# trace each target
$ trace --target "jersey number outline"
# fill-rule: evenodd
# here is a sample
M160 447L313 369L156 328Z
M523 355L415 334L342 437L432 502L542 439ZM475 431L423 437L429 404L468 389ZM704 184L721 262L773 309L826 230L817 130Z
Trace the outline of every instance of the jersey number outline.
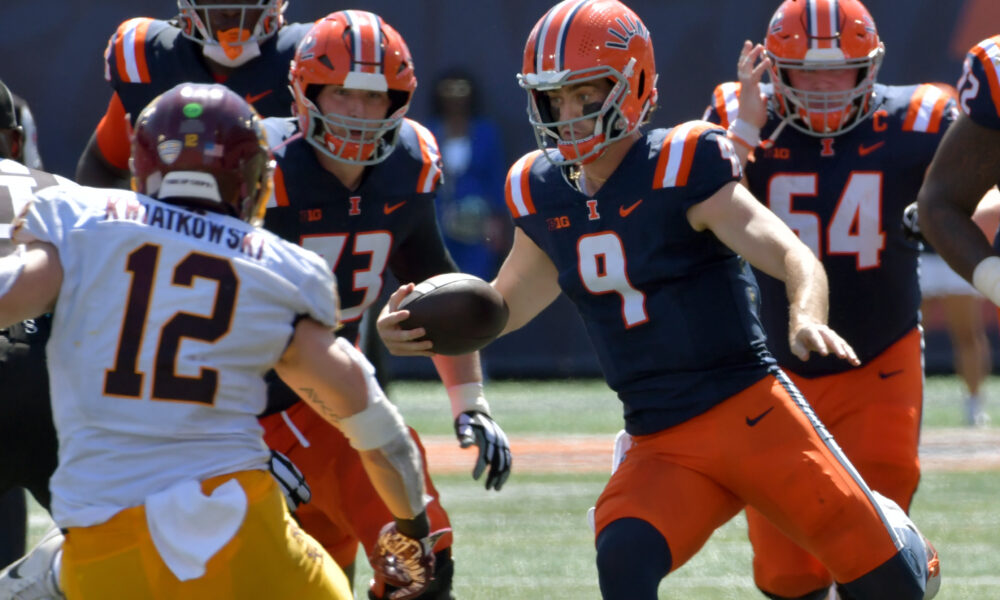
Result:
M211 315L207 316L178 311L161 328L155 353L151 399L155 400L182 401L213 404L218 386L218 370L202 366L196 378L176 374L176 360L183 337L214 344L231 330L240 280L228 259L192 251L175 265L171 282L174 286L191 288L196 277L217 282L216 293ZM144 374L138 370L138 359L145 333L159 262L161 246L147 243L128 254L126 269L132 276L113 369L105 371L104 393L108 395L135 398L142 397Z
M352 252L354 255L369 254L368 268L355 270L352 275L352 288L355 292L364 289L364 295L360 303L355 306L346 308L341 307L341 321L346 323L360 318L366 308L376 300L381 292L384 283L383 274L389 258L392 245L392 234L387 231L370 231L355 234ZM318 234L302 236L300 245L324 258L331 270L335 274L348 238L351 234Z
M972 61L967 57L963 64L963 73L957 85L960 96L960 103L963 110L966 114L971 114L972 110L969 106L968 102L977 98L981 85L979 80L972 71Z
M770 179L767 193L768 207L795 232L821 261L825 255L854 255L858 271L879 267L886 236L882 223L882 203L883 173L874 171L852 171L835 207L825 234L821 234L821 220L817 211L797 210L793 207L796 197L815 197L818 193L818 173L778 174ZM826 241L824 249L821 241L824 236Z
M629 280L627 272L627 262L622 241L616 233L608 231L580 236L577 242L578 270L582 282L590 294L599 295L617 293L622 302L622 319L627 329L647 322L649 318L645 306L645 294L633 286Z

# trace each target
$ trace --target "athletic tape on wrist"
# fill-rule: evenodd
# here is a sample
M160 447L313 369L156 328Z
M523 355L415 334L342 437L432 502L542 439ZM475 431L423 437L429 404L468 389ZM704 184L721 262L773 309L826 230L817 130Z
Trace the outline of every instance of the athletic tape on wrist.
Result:
M973 286L982 293L992 302L996 305L1000 306L1000 257L996 256L989 256L981 261L975 268L973 274Z
M408 438L408 431L402 418L395 406L388 400L374 377L375 369L363 354L343 338L337 338L336 345L351 357L362 369L367 390L368 406L363 410L339 421L339 428L349 440L352 447L360 451L370 450L384 446L399 438Z
M760 131L761 129L737 117L730 125L727 131L734 140L752 149L761 144Z
M491 416L489 405L484 396L483 385L481 382L464 383L446 388L452 407L453 417L457 417L464 412L471 411L476 411Z

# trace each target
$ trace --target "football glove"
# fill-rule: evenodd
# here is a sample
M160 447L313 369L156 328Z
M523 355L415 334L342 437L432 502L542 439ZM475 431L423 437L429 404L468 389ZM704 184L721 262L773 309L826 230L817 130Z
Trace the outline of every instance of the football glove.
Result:
M486 490L493 489L499 491L509 476L512 464L512 458L508 438L502 429L489 415L476 411L467 411L458 415L454 422L456 436L462 448L467 448L475 444L478 448L478 457L472 475L476 481L489 466L485 484Z
M289 511L293 514L301 504L308 503L311 499L311 491L303 474L288 457L272 448L269 464L269 470L277 481L283 493Z
M917 203L913 202L904 209L902 217L902 227L905 238L912 242L926 244L926 241L919 227L918 220Z
M400 532L396 522L390 522L383 527L369 561L372 567L374 577L370 583L369 597L382 598L389 600L405 600L418 597L428 586L433 579L435 564L434 546L440 537L449 532L451 528L445 528L418 539Z

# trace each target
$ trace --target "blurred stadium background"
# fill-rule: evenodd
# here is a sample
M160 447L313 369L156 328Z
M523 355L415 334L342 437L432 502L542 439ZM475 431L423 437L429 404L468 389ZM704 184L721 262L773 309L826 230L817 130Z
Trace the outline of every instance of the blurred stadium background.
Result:
M103 79L103 53L107 40L121 21L136 16L167 18L176 13L175 0L25 1L0 2L0 53L6 56L0 78L29 101L39 124L41 150L49 170L72 177L77 159L105 108L111 92ZM551 4L550 0L409 0L359 0L346 5L318 0L289 0L287 14L290 21L306 22L347 7L376 11L401 32L412 50L420 82L410 114L418 120L427 118L431 109L431 81L458 66L478 76L484 112L501 124L509 164L535 144L524 117L525 97L513 78L520 68L523 44L531 27ZM701 116L716 83L734 78L737 55L744 39L760 40L778 0L633 0L629 2L652 31L656 50L661 102L651 125L664 127ZM965 51L981 39L1000 31L1000 2L992 0L866 0L888 51L878 80L892 84L938 81L955 83ZM559 301L527 328L493 345L486 353L486 367L492 377L596 377L601 374L577 316L565 300ZM927 321L928 342L927 369L934 373L951 371L951 352L941 315L931 314ZM392 359L389 366L396 376L406 378L434 376L426 361ZM989 327L995 365L1000 366L1000 342L994 326ZM991 325L996 320L993 311L985 311Z

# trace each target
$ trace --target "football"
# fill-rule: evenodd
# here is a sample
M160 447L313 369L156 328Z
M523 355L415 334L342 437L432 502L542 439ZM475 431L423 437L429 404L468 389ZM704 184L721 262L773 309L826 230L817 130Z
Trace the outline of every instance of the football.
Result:
M403 299L398 308L410 311L410 316L399 325L404 329L424 328L426 333L420 340L430 339L433 343L432 352L444 355L461 355L481 349L497 337L506 325L508 317L508 309L501 295L487 282L475 276L461 273L448 273L432 277L418 284L412 292Z

